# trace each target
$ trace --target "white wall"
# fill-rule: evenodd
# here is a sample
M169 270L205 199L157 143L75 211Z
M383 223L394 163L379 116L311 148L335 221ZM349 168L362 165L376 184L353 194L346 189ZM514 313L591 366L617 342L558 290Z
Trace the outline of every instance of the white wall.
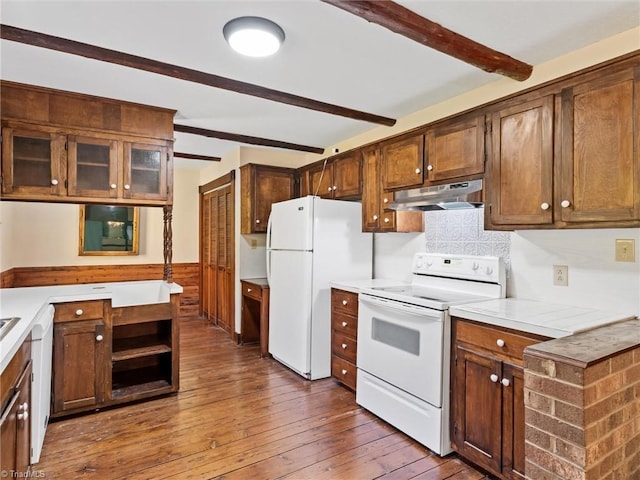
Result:
M82 256L78 255L79 241L79 207L75 204L1 201L0 206L0 272L16 267L130 264L163 263L163 212L161 207L140 207L140 233L139 256ZM175 169L174 176L173 241L173 263L198 262L198 240L197 236L198 214L198 171Z

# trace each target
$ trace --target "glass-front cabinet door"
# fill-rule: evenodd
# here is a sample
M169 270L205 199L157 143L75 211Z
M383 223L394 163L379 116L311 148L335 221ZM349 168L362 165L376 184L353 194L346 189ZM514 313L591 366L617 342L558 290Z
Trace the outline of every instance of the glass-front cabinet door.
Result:
M68 143L68 195L75 196L114 198L118 196L118 144L117 140L76 136L68 136Z
M168 197L167 176L169 157L169 150L165 144L132 143L126 142L124 146L124 198L163 200Z
M62 195L66 194L65 183L66 174L63 170L64 147L66 139L65 135L43 130L6 127L2 129L2 193L7 193L31 195Z

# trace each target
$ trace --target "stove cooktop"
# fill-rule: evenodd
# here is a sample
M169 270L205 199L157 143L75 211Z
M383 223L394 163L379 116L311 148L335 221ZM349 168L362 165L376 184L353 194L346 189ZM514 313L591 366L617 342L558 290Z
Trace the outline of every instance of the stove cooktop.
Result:
M463 292L407 284L387 287L373 287L369 289L363 289L361 293L420 306L441 310L446 310L452 305L475 302L491 299L490 297Z

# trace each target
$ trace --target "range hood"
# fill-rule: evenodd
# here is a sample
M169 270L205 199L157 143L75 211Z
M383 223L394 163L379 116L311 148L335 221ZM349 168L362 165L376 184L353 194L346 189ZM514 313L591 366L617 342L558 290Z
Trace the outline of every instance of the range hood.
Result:
M442 185L419 188L396 192L394 196L394 201L387 207L396 210L419 210L423 211L438 210L460 209L465 208L477 208L483 205L481 201L482 179L473 180Z

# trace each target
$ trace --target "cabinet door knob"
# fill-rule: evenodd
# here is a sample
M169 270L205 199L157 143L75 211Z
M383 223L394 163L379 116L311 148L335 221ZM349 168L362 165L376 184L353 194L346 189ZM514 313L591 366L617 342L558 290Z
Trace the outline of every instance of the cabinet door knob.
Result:
M504 347L505 345L505 341L502 339L497 339L496 343L498 347Z
M251 288L247 288L247 292L249 293L253 290Z
M17 410L19 413L27 411L29 406L28 402L24 402L24 403L19 405Z
M388 203L388 198L384 197L386 198L383 198L383 203L386 203L384 204Z
M433 171L433 167L432 165L428 165L427 168L428 171Z
M131 188L129 184L125 184L124 187L125 190L129 190Z
M342 327L347 327L348 323L343 321L342 323Z
M343 343L342 342L341 346L343 350L346 350L347 346L347 344Z
M334 185L332 188L333 191L334 189L334 192L337 188L338 187Z
M78 309L75 311L75 315L77 316L81 316L84 313L82 309Z
M563 200L561 203L562 208L568 208L571 204L572 203L568 200Z
M498 380L498 375L494 374L491 374L490 377L491 382L496 383Z
M546 211L547 210L550 208L550 204L545 202L541 204L541 209Z
M342 303L345 307L348 303L348 302L345 298L345 300L342 300Z
M26 410L25 412L17 414L17 419L20 420L26 421L29 417L29 414Z
M372 219L375 221L376 220L378 220L378 215L373 215Z
M113 184L110 184L110 188L112 189L116 189L117 187L117 185L115 183L111 183Z
M332 191L332 187L330 185L328 188L329 193L330 192Z
M255 223L258 224L262 223L261 222L260 219L256 219Z
M390 221L391 220L387 217L385 217L384 220L385 223L389 223Z
M416 168L415 171L416 174L420 174L421 173L421 169L420 168Z
M99 334L96 337L96 341L99 342L101 342L103 339L103 335Z
M501 381L502 385L506 387L507 387L511 384L510 383L509 379L505 378L504 377Z
M346 375L347 374L347 370L346 369L342 369L342 372L341 370L342 375Z
M51 185L55 186L59 184L57 183L59 183L57 179L52 179L51 181Z

